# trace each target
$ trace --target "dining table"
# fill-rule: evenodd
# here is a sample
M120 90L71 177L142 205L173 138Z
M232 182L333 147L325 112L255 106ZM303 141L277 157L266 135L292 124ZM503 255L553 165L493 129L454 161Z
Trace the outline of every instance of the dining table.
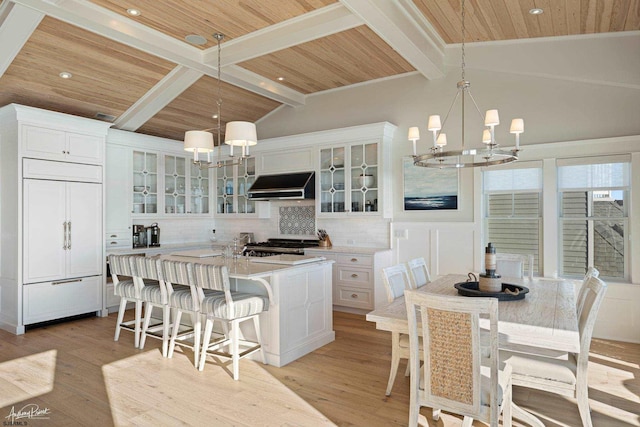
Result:
M503 277L502 282L525 287L529 290L522 299L508 300L500 300L498 304L498 324L499 348L501 349L559 358L566 358L569 353L580 353L580 341L575 299L575 291L576 281L572 280L535 277L534 279ZM385 306L370 312L366 316L367 320L376 323L376 329L407 334L409 332L405 299L401 296ZM460 295L455 285L469 280L468 275L451 274L440 277L417 289L421 292L467 298L472 297ZM514 404L512 413L515 417L535 426L544 425L534 416ZM480 319L481 327L488 328L488 320Z

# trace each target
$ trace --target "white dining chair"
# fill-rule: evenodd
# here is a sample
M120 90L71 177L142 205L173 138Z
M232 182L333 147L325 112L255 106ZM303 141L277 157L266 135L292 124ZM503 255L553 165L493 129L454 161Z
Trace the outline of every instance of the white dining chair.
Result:
M225 265L195 264L193 267L195 284L200 298L199 304L202 315L206 317L205 329L198 369L203 371L206 361L207 355L231 359L233 380L239 380L239 363L240 359L259 351L263 364L267 363L262 345L259 315L269 309L270 300L268 296L255 293L231 292L228 270ZM241 337L240 324L246 321L253 321L256 335L256 341L250 341ZM211 342L211 338L215 321L222 323L224 334L222 338ZM215 293L205 294L206 291L215 291Z
M491 427L497 427L502 412L504 427L512 426L512 394L510 366L499 369L498 350L498 300L491 298L468 298L431 294L410 289L405 294L409 329L411 376L409 426L428 425L426 420L419 412L422 406L434 409L434 420L440 411L452 412L464 416L463 427L470 427L474 419L489 423ZM489 349L482 349L480 320L481 315L489 318ZM419 348L419 339L422 339L423 349Z
M525 277L532 281L533 278L533 269L534 259L533 255L516 254L506 253L496 253L496 273L504 277L524 278Z
M126 255L117 255L111 254L109 257L109 264L114 286L114 294L121 297L118 311L114 341L119 341L120 330L126 330L134 332L134 347L138 349L140 341L142 308L142 301L140 297L140 289L143 283L138 277L134 256ZM124 319L127 303L134 303L135 307L134 312L134 319L124 323Z
M413 289L416 289L425 285L430 282L431 282L431 278L429 272L425 259L423 257L419 257L411 260L407 262L409 276L411 280L410 282Z
M593 329L599 309L608 285L596 277L592 275L583 286L585 295L583 307L578 318L578 328L580 336L580 352L576 354L570 354L567 360L551 358L520 353L501 351L501 359L512 368L514 385L531 388L575 398L577 402L583 426L592 427L592 423L588 399L588 366L589 352Z
M582 282L576 298L576 311L578 318L580 318L585 302L588 288L585 285L591 277L599 277L599 270L591 265L587 270Z
M405 290L411 289L411 284L405 264L399 264L383 269L383 281L387 293L388 301L392 302L397 298L403 298ZM390 396L397 373L399 365L400 359L409 359L409 342L408 335L396 332L392 332L392 352L390 372L388 383L386 390L386 396ZM407 363L406 376L411 372Z

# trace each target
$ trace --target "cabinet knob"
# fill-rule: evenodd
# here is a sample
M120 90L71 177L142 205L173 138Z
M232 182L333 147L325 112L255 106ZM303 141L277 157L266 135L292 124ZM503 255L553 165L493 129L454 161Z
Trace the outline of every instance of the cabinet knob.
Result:
M358 276L359 275L354 273L350 276L353 278L357 278Z
M356 262L359 260L357 258L353 258L352 257L351 262Z
M64 154L68 153L64 150L61 152Z
M351 297L355 299L359 298L358 297L358 295L354 293L355 294L351 294Z

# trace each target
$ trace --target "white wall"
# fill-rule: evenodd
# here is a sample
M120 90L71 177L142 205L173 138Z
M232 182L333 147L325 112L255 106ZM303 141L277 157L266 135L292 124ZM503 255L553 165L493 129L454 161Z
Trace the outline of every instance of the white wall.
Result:
M471 91L481 109L499 108L503 124L496 129L496 139L504 146L514 145L507 128L512 117L525 117L525 132L521 138L523 159L544 159L602 154L611 151L640 153L640 123L638 112L640 108L640 31L602 36L569 37L561 39L467 45L467 79L471 81ZM394 247L395 260L402 261L417 255L425 256L434 275L465 271L479 271L481 263L481 223L478 194L480 189L475 170L462 170L460 176L459 210L444 212L402 212L402 157L410 154L410 143L405 139L409 126L421 126L424 151L427 116L439 113L443 118L455 94L456 83L460 78L458 47L447 48L446 63L453 67L444 79L428 81L416 74L306 97L306 105L298 108L282 107L258 122L258 134L261 139L384 121L388 121L399 126L393 144L392 173L393 177L394 217L387 243ZM611 284L595 328L595 336L640 343L640 284ZM460 119L458 105L445 128L451 149L459 149ZM364 223L359 227L337 221L335 226L346 239L354 228L357 235L369 226L375 239L381 237L384 226ZM638 235L640 208L640 178L635 178L633 185L637 187L630 223ZM478 129L476 141L468 140L465 147L476 146L480 136L481 119L467 110L467 138L474 129ZM640 239L632 234L633 264L640 264ZM640 282L640 270L635 266L631 272L635 282Z

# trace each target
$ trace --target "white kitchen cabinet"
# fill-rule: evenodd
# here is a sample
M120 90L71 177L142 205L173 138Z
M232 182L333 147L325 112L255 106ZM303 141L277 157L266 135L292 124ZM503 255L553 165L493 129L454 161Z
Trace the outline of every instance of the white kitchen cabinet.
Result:
M22 126L22 149L24 156L38 158L71 162L98 164L102 164L104 155L104 137L83 134L37 126L29 125Z
M383 160L387 157L382 142L373 141L371 142L331 146L320 149L318 174L319 178L317 210L318 216L369 215L382 215L383 196L388 192L389 182L383 172ZM385 200L390 204L392 200Z
M24 284L68 278L97 275L102 273L102 190L100 184L90 183L39 180L33 179L26 179L22 182L24 186L23 209L25 221L24 236Z
M62 114L14 104L0 108L0 192L0 236L2 243L2 255L0 259L0 328L19 335L25 332L25 325L91 312L106 314L103 303L104 238L103 217L104 143L110 123Z
M234 159L223 162L225 166L216 169L216 214L221 215L241 215L252 214L255 216L257 208L256 201L248 199L247 192L255 180L256 176L256 161L255 157L251 157L237 164L232 164L238 161Z
M132 247L131 210L133 196L131 191L132 187L132 150L128 147L118 145L106 144L106 161L104 190L105 194L105 237L106 247Z
M336 247L332 248L305 248L305 254L321 256L336 261L333 265L333 304L335 310L350 311L361 313L383 306L387 303L386 293L382 279L382 269L391 265L391 249L384 249Z

